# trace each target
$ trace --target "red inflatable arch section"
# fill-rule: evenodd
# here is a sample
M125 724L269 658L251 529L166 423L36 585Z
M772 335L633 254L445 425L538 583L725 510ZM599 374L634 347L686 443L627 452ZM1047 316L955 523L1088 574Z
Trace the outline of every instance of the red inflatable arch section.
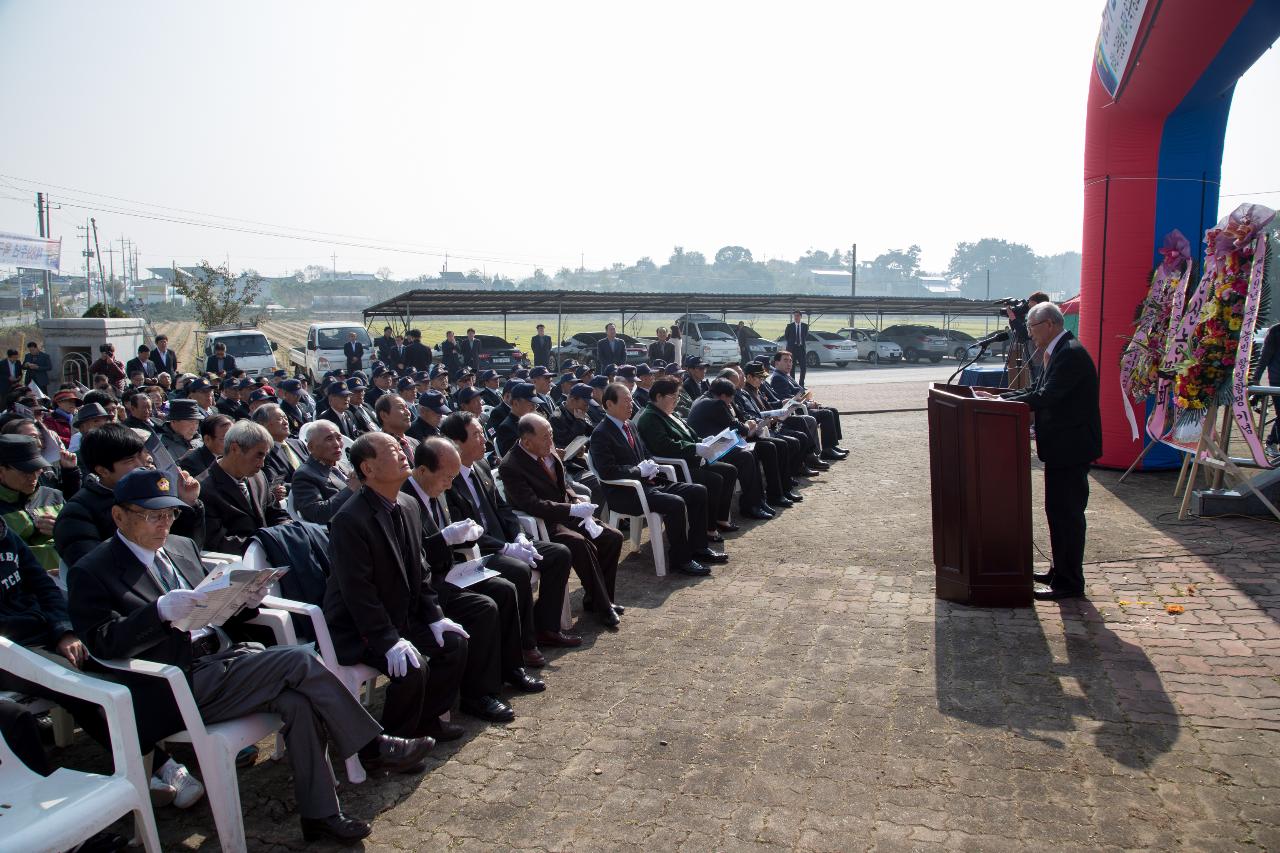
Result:
M1142 450L1142 443L1132 440L1119 393L1119 362L1138 304L1145 298L1163 235L1177 227L1199 248L1194 278L1201 274L1203 232L1217 221L1221 161L1226 122L1236 81L1280 35L1280 0L1108 0L1104 13L1103 40L1129 47L1104 59L1101 39L1090 84L1085 147L1083 253L1078 335L1094 357L1100 371L1103 424L1103 467L1128 467ZM1149 469L1178 463L1174 455L1154 448L1144 462ZM1266 156L1273 140L1259 140L1259 156Z

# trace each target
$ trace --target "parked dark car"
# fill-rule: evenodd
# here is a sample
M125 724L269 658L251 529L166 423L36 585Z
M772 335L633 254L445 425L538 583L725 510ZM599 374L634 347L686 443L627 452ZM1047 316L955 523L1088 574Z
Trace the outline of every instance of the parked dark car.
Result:
M951 352L951 343L945 333L935 327L917 324L900 324L884 328L879 334L879 340L896 342L901 349L905 361L915 363L924 358L936 364Z
M748 341L747 346L749 358L753 359L763 356L771 358L778 349L777 343L765 339L751 327L745 326L745 336Z
M976 344L976 338L962 331L951 329L936 329L937 333L945 335L951 343L950 348L950 355L958 361L966 361L976 356L978 352Z
M499 336L477 334L476 338L480 343L480 348L477 359L479 370L489 369L502 370L508 370L515 367L528 365L526 354L514 345ZM435 360L440 361L442 357L438 343L433 349Z
M551 363L552 369L557 369L560 364L571 359L581 364L588 364L594 369L599 369L596 353L597 343L606 336L604 331L598 332L578 332L562 342L560 346L553 349ZM639 364L647 360L647 348L645 344L629 335L618 333L616 337L623 341L626 349L626 364Z

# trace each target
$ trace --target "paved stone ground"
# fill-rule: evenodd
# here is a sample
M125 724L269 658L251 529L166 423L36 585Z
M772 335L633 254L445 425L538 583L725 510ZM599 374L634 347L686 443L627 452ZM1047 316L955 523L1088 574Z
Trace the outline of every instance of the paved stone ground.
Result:
M1280 529L1257 519L1177 524L1171 475L1144 475L1117 486L1117 472L1095 471L1089 515L1089 601L1016 610L973 609L934 600L925 421L923 412L845 417L851 457L805 489L806 502L771 523L748 525L728 543L734 561L707 579L654 578L646 547L624 560L618 599L629 607L619 634L600 634L588 623L584 648L551 655L546 694L513 699L519 718L507 727L468 723L469 737L442 749L425 776L376 779L342 792L345 809L377 820L367 850L517 849L522 850L1280 850L1280 626ZM287 766L265 763L240 775L252 850L301 849ZM218 849L207 804L186 812L160 811L166 849ZM1047 552L1038 472L1034 472L1036 542Z

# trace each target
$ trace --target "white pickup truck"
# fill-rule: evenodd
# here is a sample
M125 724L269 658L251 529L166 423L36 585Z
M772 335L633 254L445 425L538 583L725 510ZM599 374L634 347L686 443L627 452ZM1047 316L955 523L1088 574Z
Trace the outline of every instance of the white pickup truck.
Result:
M243 370L246 376L253 378L261 376L270 377L276 368L274 352L277 348L276 342L270 340L253 324L234 324L214 327L196 331L196 349L199 359L197 369L203 371L208 358L214 354L215 346L220 343L225 345L227 354L235 359L237 368Z
M363 364L367 369L377 355L367 330L356 322L311 323L308 330L305 348L290 348L289 359L295 376L306 377L312 386L328 372L346 368L346 359L343 348L349 337L349 333L355 332L357 341L364 346Z

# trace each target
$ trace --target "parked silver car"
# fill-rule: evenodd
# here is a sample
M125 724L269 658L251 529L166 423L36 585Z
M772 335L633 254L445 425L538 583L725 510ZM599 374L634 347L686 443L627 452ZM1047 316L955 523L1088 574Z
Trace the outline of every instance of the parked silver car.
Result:
M854 343L838 334L832 332L809 330L806 340L806 362L808 367L813 368L822 365L832 365L843 368L858 358L858 348ZM786 345L785 336L776 339L778 346L783 349Z
M851 327L846 327L839 330L839 334L855 343L860 359L874 364L884 361L896 362L902 360L903 354L900 346L892 341L885 341L879 340L876 331L872 329L862 329Z

